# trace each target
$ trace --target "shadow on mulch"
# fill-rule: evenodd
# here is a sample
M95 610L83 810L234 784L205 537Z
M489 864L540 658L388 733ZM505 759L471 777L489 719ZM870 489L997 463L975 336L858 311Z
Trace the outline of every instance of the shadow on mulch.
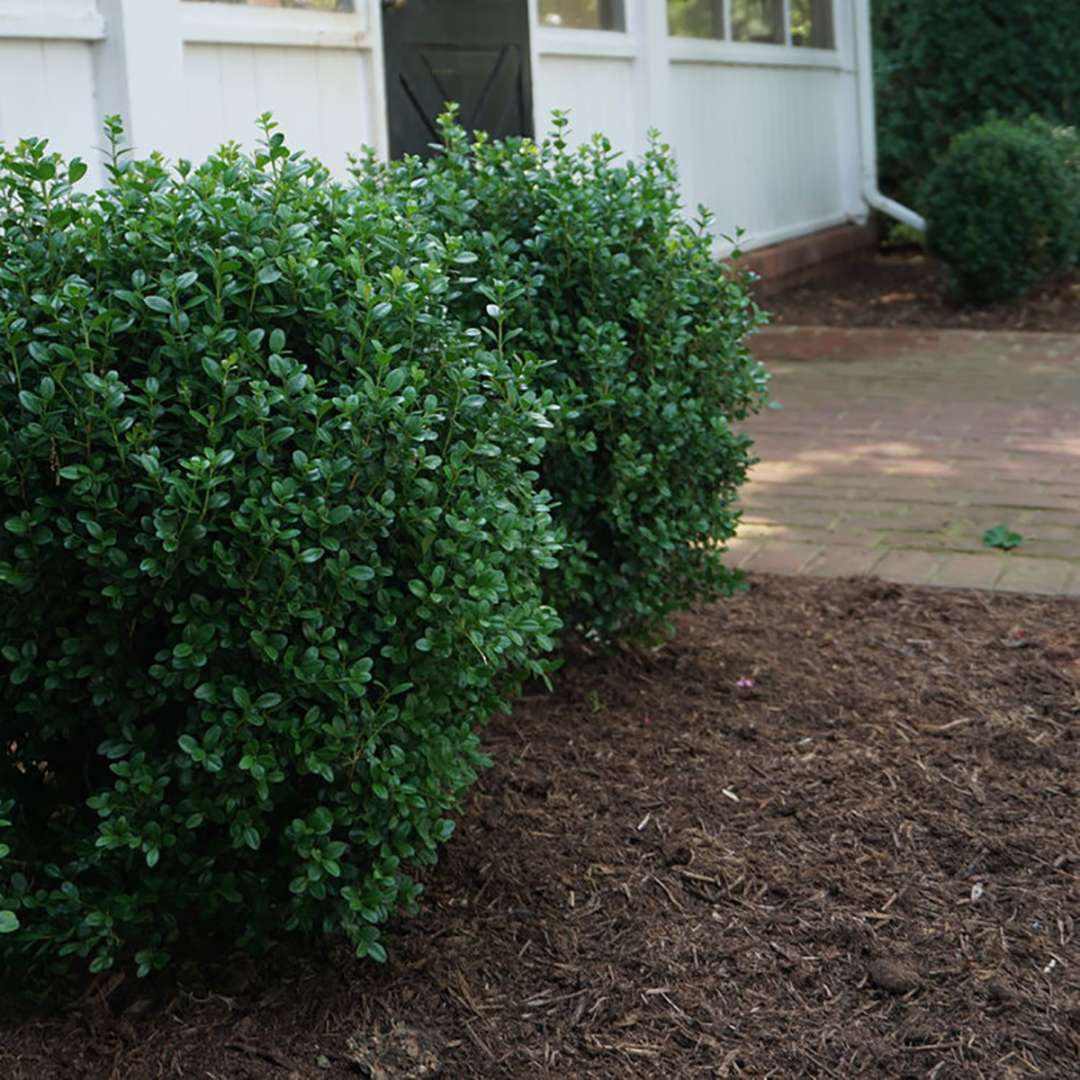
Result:
M761 301L777 325L824 325L840 327L877 327L1080 332L1080 273L1038 288L1016 301L983 309L955 307L943 299L942 271L921 253L908 251L855 259L843 274L790 289Z
M561 674L556 695L528 698L486 733L495 764L472 794L418 916L398 919L388 932L391 962L379 969L334 950L322 964L271 957L264 965L182 972L179 987L147 989L103 978L64 1016L9 1026L0 1043L0 1076L273 1078L342 1077L877 1077L990 1078L1077 1075L1080 1052L1080 956L1075 925L1080 897L1080 603L1064 600L903 588L870 579L825 582L751 575L751 594L681 616L673 642L643 655L577 656Z

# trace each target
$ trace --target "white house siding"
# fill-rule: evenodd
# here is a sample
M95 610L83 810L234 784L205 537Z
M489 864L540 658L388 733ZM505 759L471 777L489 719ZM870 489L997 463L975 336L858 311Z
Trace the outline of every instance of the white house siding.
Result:
M382 84L380 3L358 0L354 16L172 0L141 0L181 8L180 32L184 40L183 79L186 91L187 153L198 159L228 138L250 144L255 137L254 119L270 110L290 144L317 156L340 176L345 174L348 157L367 145L385 148L384 90Z
M665 4L660 0L626 0L626 33L538 28L534 30L534 80L538 132L544 132L551 108L569 109L577 138L602 129L619 149L636 154L645 146L649 127L658 127L675 154L689 213L702 203L715 213L717 231L732 236L738 227L746 231L744 247L755 248L865 217L866 209L860 194L857 91L854 73L853 8L851 0L835 0L836 49L830 51L671 38L667 34Z
M92 0L24 0L18 3L0 0L0 142L13 143L23 136L35 135L49 138L51 146L68 156L82 155L97 174L97 156L92 147L100 144L94 99L93 42L102 35L103 23Z
M711 102L706 119L698 108L673 109L669 134L678 160L685 198L690 205L707 204L717 213L717 229L730 234L739 225L759 244L784 239L813 225L824 227L846 220L848 207L841 162L837 99L844 87L830 70L736 67L691 63L673 64L672 93L676 102ZM700 138L701 124L707 122L710 138Z
M184 71L187 96L188 154L199 160L227 139L252 140L254 117L269 109L290 143L314 155L340 175L347 171L347 154L375 141L375 126L372 115L373 79L371 56L365 51L314 47L302 48L271 45L187 44L184 53Z
M88 44L76 41L30 39L0 39L0 139L11 142L27 134L47 134L54 146L68 154L86 154L94 136L97 123L92 96L93 83L92 50Z
M387 145L380 0L356 0L356 14L344 15L175 0L0 0L0 138L8 142L28 133L46 135L59 150L97 162L102 116L121 111L136 149L198 159L228 138L252 144L256 115L271 110L293 146L306 148L342 174L349 154L370 143L383 153ZM756 247L862 217L852 0L836 0L836 51L668 38L664 0L626 0L626 32L568 30L539 26L537 0L528 0L532 17L531 60L536 131L544 134L552 108L569 109L576 138L601 130L625 153L640 153L649 127L658 127L675 150L688 206L703 203L715 211L718 231L748 230L747 247ZM97 168L85 182L101 180Z
M633 152L640 140L640 118L632 105L636 91L635 64L632 59L557 55L541 55L533 70L534 105L537 132L541 133L548 127L552 109L570 109L573 130L582 137L602 131L616 147Z

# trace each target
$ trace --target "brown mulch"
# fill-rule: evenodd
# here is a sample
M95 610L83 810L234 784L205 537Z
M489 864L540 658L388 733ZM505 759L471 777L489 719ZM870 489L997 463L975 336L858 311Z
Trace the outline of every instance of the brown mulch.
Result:
M785 325L825 325L841 327L881 327L1080 332L1080 272L1037 289L1020 300L983 309L957 307L944 301L941 270L922 253L908 251L858 258L838 276L796 287L766 298L762 304L773 314L773 323Z
M643 654L579 655L560 673L555 696L532 695L487 731L486 744L496 763L474 790L418 916L398 919L387 933L391 961L381 969L334 950L320 963L283 958L181 973L179 984L155 988L104 977L63 1016L6 1024L0 1042L0 1077L265 1077L802 1077L975 1078L1076 1077L1080 1063L1080 603L1067 600L898 587L871 579L819 581L753 575L750 594L681 616L672 642Z

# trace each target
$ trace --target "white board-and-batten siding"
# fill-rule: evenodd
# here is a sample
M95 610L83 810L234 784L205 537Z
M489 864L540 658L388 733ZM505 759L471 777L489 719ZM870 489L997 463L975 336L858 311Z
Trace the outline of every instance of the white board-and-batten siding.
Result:
M370 144L385 155L387 139L380 0L355 0L356 14L323 13L185 0L0 0L0 142L41 134L66 155L81 155L93 168L84 183L100 182L101 120L108 112L123 114L135 150L199 160L225 140L253 143L257 115L272 110L292 147L302 147L344 176L349 155ZM731 235L738 226L747 231L747 247L760 246L866 216L859 190L858 119L850 0L835 0L836 50L823 50L670 38L662 0L626 0L626 32L565 30L540 25L537 0L528 0L533 28L530 47L536 131L545 132L552 109L568 109L577 138L602 130L619 150L636 155L646 146L648 129L659 128L676 155L688 208L703 203L716 215L716 230Z
M0 0L0 141L11 143L24 136L35 135L49 138L52 146L68 156L81 155L89 161L100 143L94 99L94 46L103 36L103 22L92 0L42 0L38 3L13 5Z

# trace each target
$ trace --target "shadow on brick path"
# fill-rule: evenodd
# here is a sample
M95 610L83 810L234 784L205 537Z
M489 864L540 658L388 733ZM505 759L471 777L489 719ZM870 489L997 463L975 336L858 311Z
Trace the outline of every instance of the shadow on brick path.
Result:
M752 570L831 576L871 573L896 582L1080 596L1080 335L998 332L804 328L783 328L762 332L753 342L754 352L772 371L772 397L782 406L748 422L760 459L743 494L743 524L731 547L733 564ZM983 532L1001 523L1024 537L1021 546L1006 554L983 546Z

